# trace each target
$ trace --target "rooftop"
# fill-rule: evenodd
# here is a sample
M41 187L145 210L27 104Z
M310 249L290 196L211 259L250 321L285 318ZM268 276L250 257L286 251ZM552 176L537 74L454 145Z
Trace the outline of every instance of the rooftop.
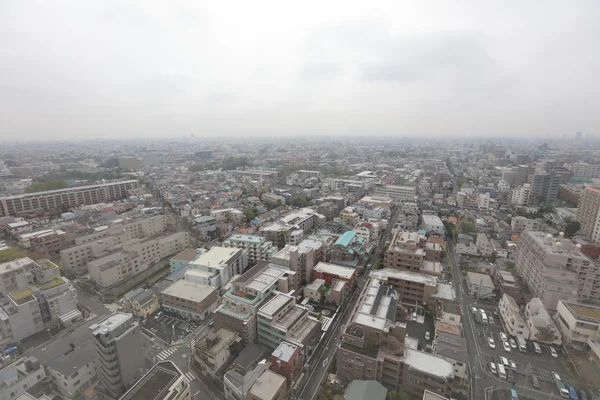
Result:
M203 266L218 266L224 264L228 264L230 260L239 255L243 250L235 248L223 247L212 247L210 250L203 254L195 260L190 263L193 267L194 265Z
M281 293L277 293L275 296L268 301L261 307L259 312L264 315L272 317L277 313L287 304L294 301L293 297L286 294Z
M405 347L404 363L409 366L409 367L434 376L441 377L453 377L453 368L452 363L434 355Z
M95 345L93 339L89 338L75 348L71 348L66 352L60 355L48 363L47 366L65 375L69 376L87 364L96 359L96 354Z
M169 392L175 389L173 386L178 386L178 380L184 375L172 361L161 361L156 364L129 389L119 400L159 400L168 399L177 395Z
M346 400L362 400L366 399L373 400L386 400L388 390L379 382L372 380L358 380L354 379L347 388L343 398Z
M470 284L475 284L483 287L494 288L494 286L493 282L491 278L488 274L484 274L471 272L467 272L467 279Z
M284 270L270 266L268 266L246 282L246 287L250 289L262 292L266 290L277 282L277 280L285 274Z
M137 180L128 180L124 181L112 182L101 184L92 185L84 186L80 186L63 189L52 190L48 191L37 192L8 196L4 197L0 197L0 199L5 200L24 198L33 197L41 195L46 195L58 193L63 193L67 192L85 190L111 186L119 184L133 183L137 183Z
M24 266L34 264L34 262L31 258L27 257L24 257L0 264L0 274L4 273L23 268Z
M313 271L315 271L331 275L337 276L341 278L348 279L352 279L356 271L354 268L346 267L334 264L322 262L320 262L314 267Z
M282 341L276 349L272 352L272 356L274 356L280 360L284 362L289 362L293 356L298 350L298 346L297 346L286 341Z
M50 281L40 285L38 287L41 291L45 291L61 285L66 283L67 282L63 279L65 278L58 276L60 277L55 277L51 280Z
M305 289L314 290L318 290L326 283L325 280L321 279L316 279L305 287L307 288Z
M266 240L263 236L253 235L247 235L235 234L230 236L227 240L230 241L234 241L247 242L255 244L259 244L265 241Z
M584 304L566 303L566 305L574 312L575 316L580 316L598 321L600 321L600 307L587 305Z
M170 286L162 291L162 294L184 299L194 302L201 302L214 293L216 293L216 289L214 287L200 284L184 280L178 280Z
M186 249L173 257L171 260L180 261L185 261L190 262L196 259L200 253L200 251L196 249Z
M338 239L335 243L335 245L340 245L346 247L350 244L350 243L356 236L356 232L352 231L348 231L338 238Z
M371 276L379 279L386 280L389 278L400 280L403 280L420 283L430 286L437 286L437 279L435 276L423 274L417 272L400 270L393 269L389 268L378 270L371 272Z
M91 325L90 328L93 332L94 336L102 332L102 333L115 330L119 328L123 324L133 320L133 315L128 313L121 313L117 312L117 313L112 314L105 319L100 322L96 324Z
M270 400L274 398L281 387L285 385L286 381L286 378L268 369L260 375L251 388L249 392L253 394L257 398L264 400Z
M34 299L33 291L29 288L14 292L9 295L18 305L20 305L30 301Z

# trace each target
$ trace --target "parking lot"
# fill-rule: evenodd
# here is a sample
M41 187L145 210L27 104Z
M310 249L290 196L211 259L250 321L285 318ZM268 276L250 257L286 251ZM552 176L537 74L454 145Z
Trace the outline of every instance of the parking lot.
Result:
M161 311L158 311L147 318L143 324L143 328L148 331L151 335L155 335L167 343L171 343L180 340L184 338L198 326L186 320L173 313Z
M535 352L533 341L526 340L526 352L520 352L516 338L507 334L507 339L513 339L515 343L507 349L504 348L500 333L504 331L499 315L492 314L497 310L492 304L479 303L476 308L485 310L493 324L484 324L476 321L475 326L477 341L482 352L486 371L491 374L491 363L497 364L501 363L505 365L508 380L524 386L532 387L532 375L537 377L540 385L539 390L549 393L556 393L556 387L552 372L557 373L563 382L568 383L567 375L561 358L563 358L562 347L557 346L553 347L557 353L557 358L552 357L549 345L540 344L541 354ZM490 343L489 339L493 339L493 348Z

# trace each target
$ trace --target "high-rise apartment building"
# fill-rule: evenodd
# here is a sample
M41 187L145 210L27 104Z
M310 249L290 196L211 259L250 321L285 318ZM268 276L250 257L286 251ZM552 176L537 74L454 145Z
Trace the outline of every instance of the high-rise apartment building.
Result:
M571 171L575 177L590 178L600 178L600 165L594 165L586 163L575 163L571 164L565 164L564 167Z
M222 243L223 247L231 247L240 248L246 250L248 255L248 260L251 265L253 265L261 261L270 261L272 256L277 252L277 246L273 245L273 242L267 241L265 237L256 235L233 234Z
M600 206L600 189L589 186L583 190L580 198L576 218L581 223L580 232L591 238L595 228L599 214Z
M525 183L520 187L512 190L511 200L511 204L520 205L526 205L529 203L531 192L531 184Z
M91 325L90 329L95 342L97 356L96 360L99 382L97 390L105 391L109 396L116 398L124 393L141 375L140 371L144 361L143 357L141 331L138 323L132 314L122 313L115 313L98 323Z
M600 299L600 272L598 264L583 254L580 249L570 241L560 238L555 238L543 232L535 231L526 231L521 234L515 257L515 267L534 295L542 300L544 307L549 310L556 310L558 301L563 300L570 302L586 299Z
M425 243L425 236L415 232L398 231L393 237L389 246L385 254L384 263L385 268L391 268L419 272L421 268L424 257L424 252L423 248Z
M32 212L39 211L61 210L62 207L72 208L84 205L95 204L128 198L130 190L139 187L139 182L136 180L127 180L102 184L76 187L49 191L29 193L4 197L0 197L0 216L11 216L24 215Z

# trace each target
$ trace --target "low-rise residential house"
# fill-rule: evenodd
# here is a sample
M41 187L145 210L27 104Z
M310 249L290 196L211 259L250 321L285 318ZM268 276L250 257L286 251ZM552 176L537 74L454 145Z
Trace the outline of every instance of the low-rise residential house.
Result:
M466 390L469 386L469 360L466 342L466 338L446 333L437 332L433 344L433 353L452 363L455 378L454 382L456 390Z
M596 340L600 339L600 306L577 303L570 303L563 300L559 300L557 308L557 312L554 318L556 325L561 333L564 342L575 347L582 348L586 347L588 340Z
M145 289L131 298L129 301L133 314L141 318L146 318L152 314L160 308L160 299L153 289Z
M495 287L491 278L490 275L486 274L471 272L467 272L467 281L469 293L473 296L475 296L478 298L485 298L493 296Z
M504 294L501 298L498 304L499 311L506 333L512 336L521 336L525 338L530 338L530 332L525 321L520 313L520 309L514 298L506 294Z
M35 357L24 357L0 370L0 400L15 400L28 389L46 378L46 373L43 367Z
M524 317L530 332L530 339L538 342L552 344L561 344L561 335L550 315L539 298L533 298L525 307Z
M363 400L367 399L372 400L387 400L388 389L380 383L374 380L361 380L355 379L347 387L342 400Z
M96 359L97 354L95 348L95 344L93 339L89 338L80 345L62 354L51 361L47 365L48 374L51 378L60 392L68 398L75 398L80 395L84 390L90 386L97 380Z
M267 369L258 377L246 395L246 400L285 400L287 397L287 387L286 378L269 369Z
M242 340L239 335L235 331L223 327L211 330L204 335L195 345L194 354L195 359L199 362L202 368L214 376L219 376L232 359L238 354L242 347Z
M478 233L477 236L477 240L476 242L479 253L480 254L485 257L489 257L493 255L492 254L494 250L490 240L486 234L484 233Z
M284 340L271 354L270 361L271 364L270 369L282 376L286 377L287 381L287 384L291 386L296 380L302 372L303 362L304 358L300 347Z
M510 272L499 268L495 268L493 276L494 283L499 296L506 294L510 296L520 305L524 306L529 300L529 296L524 293L521 289L513 274Z
M162 305L165 310L177 313L185 318L205 320L220 305L220 297L216 288L184 280L179 280L161 292L162 301Z
M348 282L340 280L333 280L328 290L325 295L325 302L330 304L337 305L337 306L341 305L344 298L349 290L349 286Z
M324 290L326 290L326 283L324 279L316 279L304 288L304 296L307 297L316 302L322 302L324 293Z

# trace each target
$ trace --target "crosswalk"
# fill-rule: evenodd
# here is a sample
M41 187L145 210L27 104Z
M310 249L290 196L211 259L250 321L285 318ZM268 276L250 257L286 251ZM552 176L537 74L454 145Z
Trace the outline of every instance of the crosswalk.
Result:
M165 350L164 350L157 355L157 358L161 361L165 360L166 359L178 349L167 349Z
M188 384L192 382L192 381L196 379L196 378L191 371L188 372L184 374L184 379Z
M189 348L192 349L193 349L196 343L196 341L197 340L193 339L189 342Z

